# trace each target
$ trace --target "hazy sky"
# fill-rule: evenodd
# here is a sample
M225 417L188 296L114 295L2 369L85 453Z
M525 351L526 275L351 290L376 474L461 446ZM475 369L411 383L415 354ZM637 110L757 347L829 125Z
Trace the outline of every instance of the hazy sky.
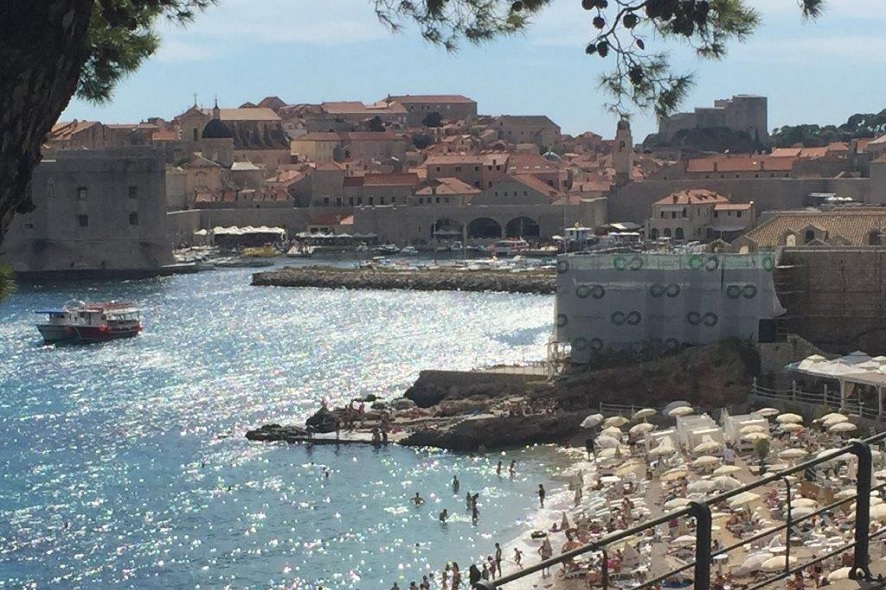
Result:
M592 28L579 0L556 0L524 35L478 46L464 45L455 55L425 43L415 29L393 35L375 19L370 0L220 0L219 6L210 9L187 28L163 25L163 48L136 73L119 85L111 102L101 107L74 100L61 118L99 120L106 123L137 122L153 115L170 119L193 105L195 92L199 104L210 107L216 95L224 108L276 94L288 103L314 103L333 100L377 101L389 94L463 94L477 100L481 114L546 114L572 135L589 130L612 138L617 119L602 106L609 99L598 90L598 77L607 61L583 53ZM670 45L678 71L696 73L697 84L683 105L685 111L736 94L757 94L769 97L769 127L802 123L842 123L855 112L878 112L886 107L886 99L878 96L884 87L881 68L886 60L886 37L880 31L886 19L883 0L830 0L825 16L818 22L804 24L795 0L749 0L763 15L763 25L747 43L733 45L724 62L698 61L687 48ZM657 130L653 117L637 112L632 124L636 141ZM646 48L660 47L659 40L649 39Z

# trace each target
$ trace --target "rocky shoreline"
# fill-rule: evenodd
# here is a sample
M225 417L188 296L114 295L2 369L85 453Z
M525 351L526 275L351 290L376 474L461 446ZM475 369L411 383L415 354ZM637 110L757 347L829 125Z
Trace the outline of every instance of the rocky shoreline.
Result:
M447 290L481 292L493 291L514 293L551 294L556 293L556 271L550 268L507 270L488 269L471 270L461 267L434 267L402 270L383 267L348 268L315 266L309 267L286 267L270 271L253 273L252 286L308 287L358 289L407 289L421 291L436 291Z
M293 442L372 443L371 433L374 428L387 432L389 442L411 446L430 446L462 452L505 449L540 443L581 443L583 434L579 425L588 414L597 412L600 403L645 406L662 406L675 399L684 399L703 411L745 402L758 362L753 350L737 341L726 341L690 349L680 354L652 361L580 373L548 382L544 375L520 375L501 372L472 372L424 371L402 398L386 401L372 399L360 400L341 408L322 408L307 420L304 426L267 425L247 433L249 440Z

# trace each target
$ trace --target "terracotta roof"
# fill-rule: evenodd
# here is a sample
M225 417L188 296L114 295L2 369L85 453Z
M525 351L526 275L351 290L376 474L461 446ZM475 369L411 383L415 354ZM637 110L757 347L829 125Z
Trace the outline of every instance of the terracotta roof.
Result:
M322 111L329 114L373 115L381 113L405 113L406 109L401 104L392 104L378 103L371 105L366 105L359 101L339 101L337 102L324 102L320 104Z
M415 195L429 195L433 194L440 195L451 195L455 194L462 195L480 193L478 189L456 178L444 177L422 183L423 187L415 191Z
M495 118L497 123L505 123L514 126L553 126L558 127L547 115L503 115Z
M174 131L157 131L152 134L151 139L153 141L173 141L178 140L178 134Z
M306 134L294 139L293 141L333 141L337 142L341 141L339 134L334 132L315 132Z
M398 95L396 96L388 96L387 100L392 102L411 103L474 103L475 101L467 97L460 95Z
M775 148L771 151L771 155L777 157L799 157L802 147L785 147L783 148Z
M777 156L742 155L738 156L716 156L690 159L686 161L686 172L741 172L764 171L791 171L796 160L796 156L775 155ZM795 148L784 148L789 151Z
M394 174L367 174L363 176L363 186L413 186L419 183L418 175L413 173L396 173Z
M101 125L101 123L97 121L81 121L75 120L73 121L56 123L50 132L51 139L56 140L61 140L70 139L73 135L96 125Z
M564 197L565 195L557 189L548 185L544 182L531 175L516 175L514 176L509 176L507 180L515 181L524 185L531 189L541 193L548 197L551 202Z
M544 172L556 172L561 169L557 164L537 154L525 153L513 153L508 159L508 174L532 174Z
M856 149L856 153L863 153L870 142L873 141L873 138L860 138L855 141Z
M858 207L857 208L837 209L830 211L785 211L777 213L744 235L762 248L773 248L779 245L786 232L791 231L798 234L811 227L816 228L827 233L826 241L830 243L845 243L849 245L867 245L869 236L872 231L879 231L886 227L886 208Z
M340 134L343 141L405 141L405 137L401 135L388 132L344 132Z
M727 198L713 191L705 189L691 189L675 192L655 202L656 205L693 205L715 203L729 203Z
M714 211L731 211L729 210L740 211L749 210L753 208L753 204L749 203L717 203L714 207Z
M272 110L268 108L254 107L249 108L220 108L220 119L224 121L281 121L280 117ZM202 109L202 112L207 115L212 116L212 109Z
M485 165L485 156L473 154L441 154L439 155L432 155L426 159L422 166L447 165Z

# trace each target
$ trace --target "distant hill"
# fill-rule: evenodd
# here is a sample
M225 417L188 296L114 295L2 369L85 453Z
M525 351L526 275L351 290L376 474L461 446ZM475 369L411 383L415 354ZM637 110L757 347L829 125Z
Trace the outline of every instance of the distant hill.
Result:
M847 142L854 138L871 137L877 137L886 133L886 108L878 113L858 113L849 117L846 122L840 125L834 125L802 124L794 126L783 126L775 129L770 137L773 147L790 147L796 145L802 145L806 147L814 147L825 146L832 142Z
M752 153L764 150L766 146L756 138L752 138L747 132L739 132L723 127L716 128L702 128L684 129L677 132L671 141L665 143L658 134L650 134L644 141L643 145L644 149L652 149L664 147L675 147L687 152Z

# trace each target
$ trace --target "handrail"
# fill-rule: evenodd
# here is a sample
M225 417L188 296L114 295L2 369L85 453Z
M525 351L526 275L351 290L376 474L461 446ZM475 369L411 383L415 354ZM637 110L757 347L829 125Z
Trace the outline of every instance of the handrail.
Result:
M634 590L644 587L695 566L694 590L710 590L711 540L711 506L740 494L777 481L847 454L854 454L858 459L858 468L856 480L856 493L817 512L822 512L853 500L856 502L855 539L848 547L854 546L855 550L850 578L871 578L868 553L870 537L870 501L872 474L872 462L871 445L886 441L886 431L863 440L854 439L844 446L821 454L811 459L763 477L755 481L704 500L694 501L681 508L617 533L607 535L600 539L505 576L495 580L482 580L473 587L480 590L493 590L531 574L590 552L605 551L609 545L677 518L688 516L696 518L696 553L694 562L655 579L636 586ZM733 546L719 550L717 555L747 544L761 535L766 536L793 526L808 517L788 520L785 525L773 528ZM811 562L807 562L796 568L789 569L772 579L768 579L748 590L755 590L785 577L794 571L798 571ZM605 565L602 569L604 590L609 586Z

